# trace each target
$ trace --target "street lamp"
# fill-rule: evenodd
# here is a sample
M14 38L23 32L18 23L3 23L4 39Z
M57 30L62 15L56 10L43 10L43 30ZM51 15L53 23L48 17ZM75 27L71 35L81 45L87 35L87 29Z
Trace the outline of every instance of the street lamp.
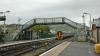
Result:
M83 23L85 23L85 16L83 14L82 19L83 17Z
M0 12L0 14L3 14L4 13L4 31L3 29L4 33L4 38L2 39L6 38L6 34L5 36L6 32L6 27L5 22L6 18L5 13L9 13L11 11L7 11L5 12ZM5 42L5 40L2 41Z
M91 28L91 14L89 13L82 13L85 14L89 14L90 16L90 23L89 21L90 25L90 30Z
M20 31L20 22L21 18L19 17L18 16L18 21L19 27L18 27Z
M90 16L90 23L89 21L90 26L90 30L92 30L91 23L91 14L89 13L82 13L85 14L89 14ZM91 36L91 31L90 33L90 38Z
M5 12L0 12L0 14L4 13L4 19L5 17L5 13L9 13L11 11L7 11ZM5 19L4 22L4 29L6 27L5 23Z
M85 16L83 14L82 19L83 17L83 21L85 32L85 38L86 36L86 29L85 20ZM87 42L87 39L86 40Z

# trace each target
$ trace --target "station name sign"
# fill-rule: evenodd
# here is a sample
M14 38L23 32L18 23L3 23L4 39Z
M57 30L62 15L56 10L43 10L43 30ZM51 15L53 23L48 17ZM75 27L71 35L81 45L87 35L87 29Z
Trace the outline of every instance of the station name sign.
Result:
M5 21L6 20L6 16L0 16L0 21Z

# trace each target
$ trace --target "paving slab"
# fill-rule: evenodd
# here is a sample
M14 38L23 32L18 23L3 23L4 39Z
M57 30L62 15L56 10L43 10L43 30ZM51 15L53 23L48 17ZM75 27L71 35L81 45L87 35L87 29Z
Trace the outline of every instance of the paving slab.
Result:
M94 44L93 43L85 42L71 42L71 44L64 49L59 55L60 56L100 56L100 54L96 54L94 50Z
M64 42L51 49L47 51L40 55L38 56L58 56L68 45L72 42L66 42L68 41Z

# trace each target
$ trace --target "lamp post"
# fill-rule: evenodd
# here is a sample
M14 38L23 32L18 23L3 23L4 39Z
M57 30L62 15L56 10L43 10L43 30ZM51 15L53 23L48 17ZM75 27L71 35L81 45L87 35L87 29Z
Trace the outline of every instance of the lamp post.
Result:
M7 11L5 12L0 12L0 14L4 13L4 18L6 18L5 13L9 13L11 11ZM5 23L5 19L4 22L4 29L6 27Z
M90 16L90 23L89 21L90 25L90 30L91 28L91 14L89 13L82 13L85 14L89 14Z
M82 19L83 17L83 23L85 23L85 16L83 14Z
M5 33L6 35L6 26L5 22L6 18L5 13L9 13L11 11L5 11L7 12L0 12L0 14L3 14L4 13L4 19L5 17L4 22L4 31L3 29L4 35L3 42L6 42L4 40L6 37Z
M84 15L82 16L83 20L84 27L85 31L84 29L85 33L85 38L86 36L86 31L85 20L85 16ZM87 42L87 37L86 40Z
M19 16L18 19L18 27L20 31L20 22L21 18Z
M89 14L90 16L90 20L89 25L90 23L90 29L89 30L91 31L92 30L91 25L91 14L89 13L82 13L85 14ZM90 33L90 38L91 36L91 32Z

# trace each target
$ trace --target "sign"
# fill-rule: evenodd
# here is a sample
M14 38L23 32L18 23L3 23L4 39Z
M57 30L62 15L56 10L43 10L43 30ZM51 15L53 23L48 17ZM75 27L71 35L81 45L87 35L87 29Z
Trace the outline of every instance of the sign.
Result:
M92 32L92 30L89 30L89 32Z
M36 49L36 45L34 44L32 44L32 50L35 51Z
M2 28L2 30L7 30L7 28Z
M100 21L90 21L92 22L88 22L91 24L100 24Z
M0 21L5 21L6 20L6 16L0 16Z

